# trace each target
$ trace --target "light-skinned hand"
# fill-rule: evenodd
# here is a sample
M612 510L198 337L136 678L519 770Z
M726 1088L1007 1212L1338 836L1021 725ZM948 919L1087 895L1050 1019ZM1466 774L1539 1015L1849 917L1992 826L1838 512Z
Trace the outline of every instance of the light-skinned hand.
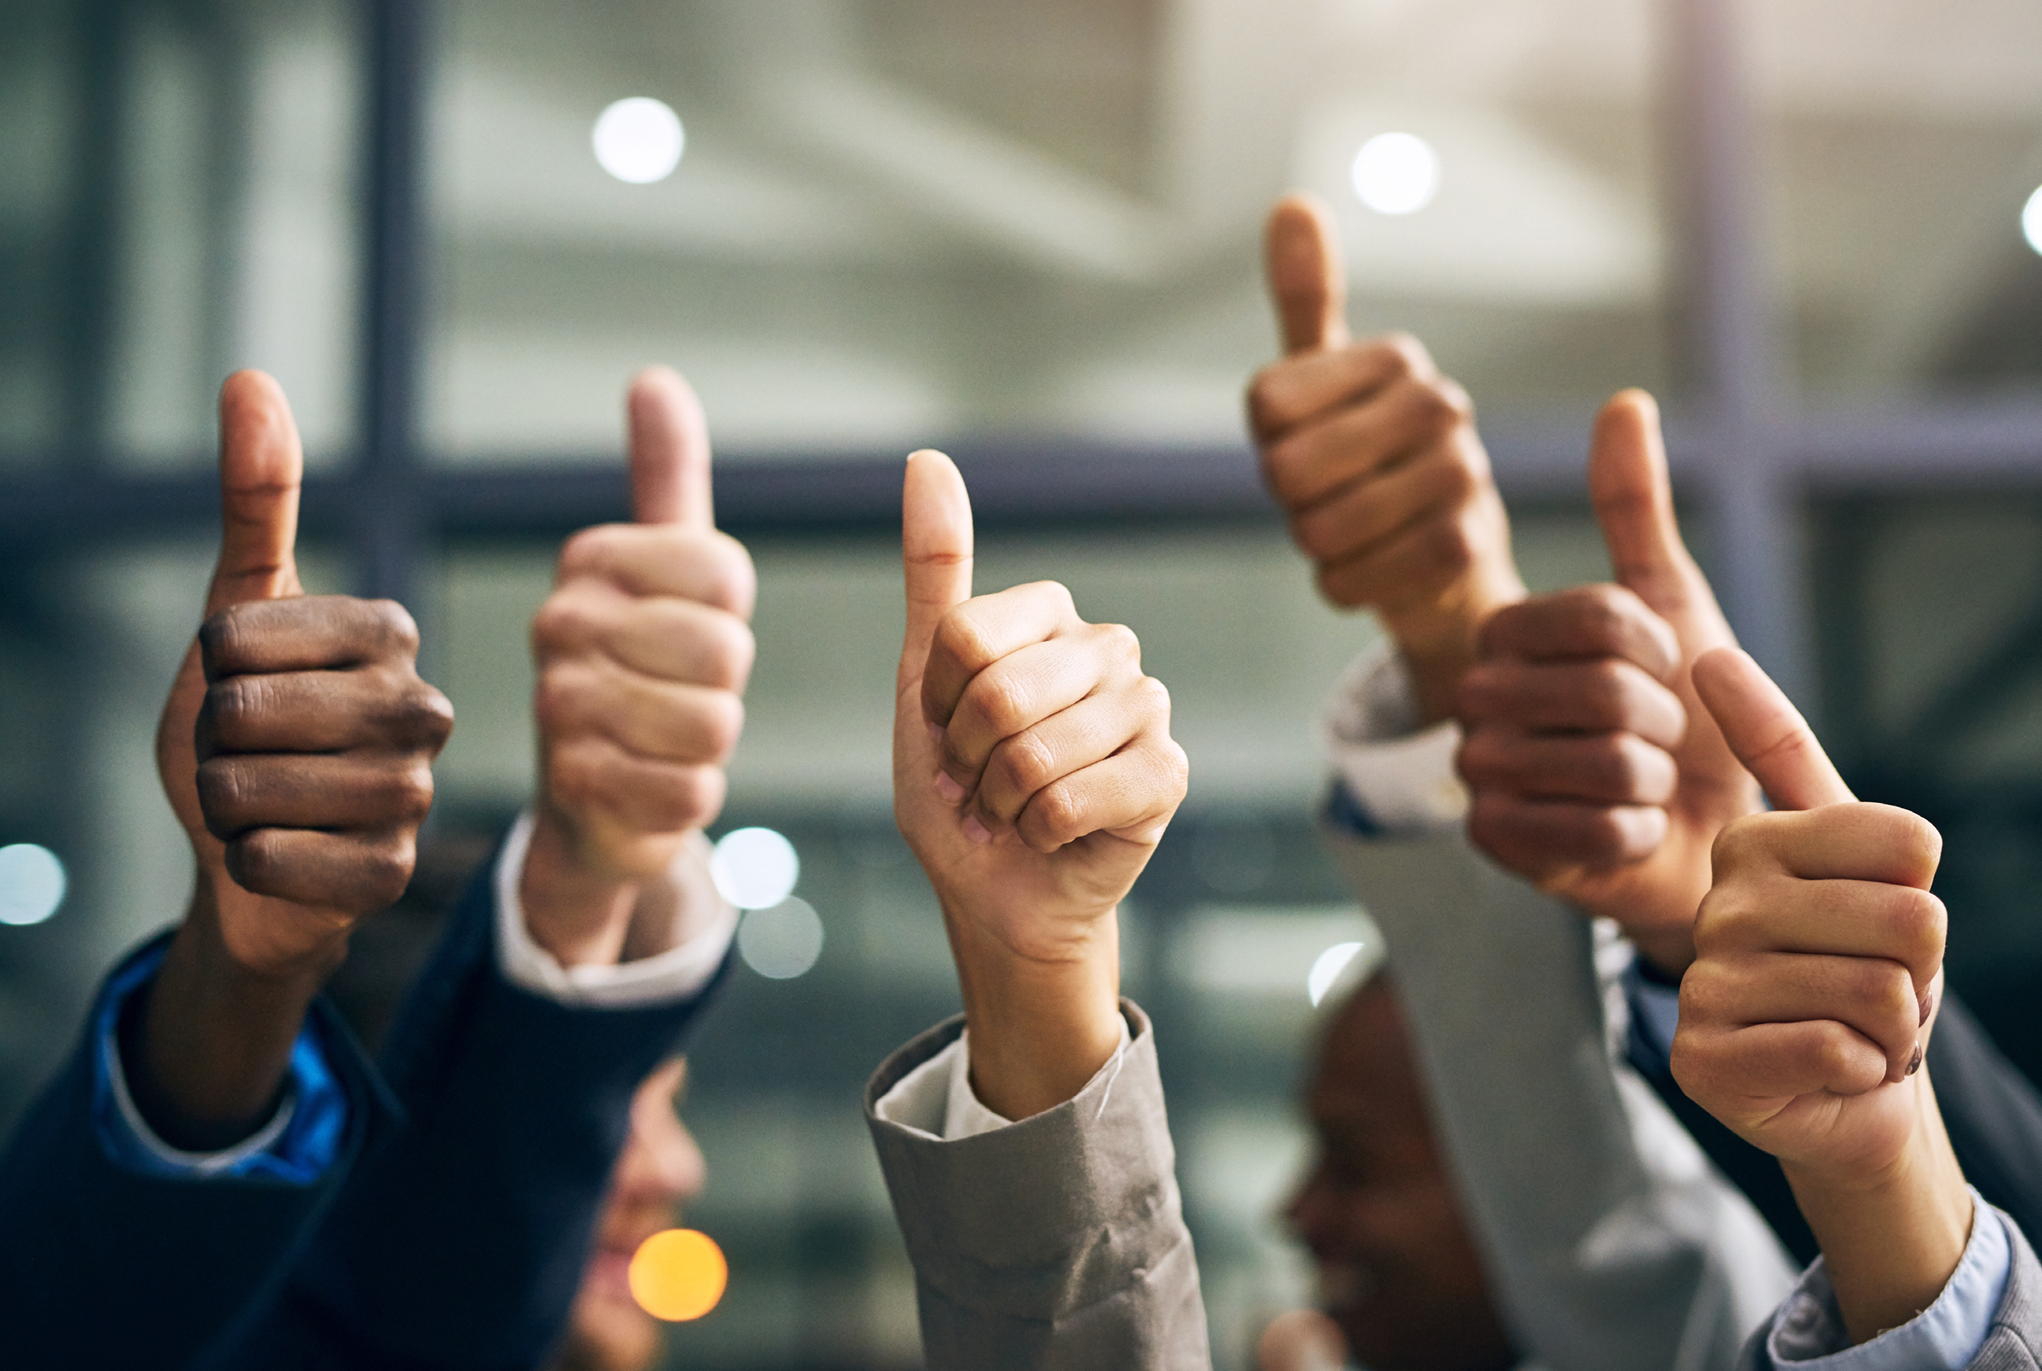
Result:
M1695 926L1696 959L1684 977L1671 1067L1682 1089L1740 1136L1778 1157L1825 1254L1845 1322L1857 1342L1905 1322L1934 1300L1961 1259L1973 1211L1922 1063L1940 997L1947 912L1930 890L1942 846L1934 826L1904 809L1855 801L1797 710L1746 654L1726 648L1702 656L1692 672L1701 700L1776 807L1725 826L1714 847L1714 879Z
M757 586L744 545L714 528L708 438L701 406L685 381L673 371L654 367L633 380L627 401L634 523L597 526L573 535L561 552L555 589L532 622L540 780L533 839L519 887L529 932L562 965L615 963L643 901L677 902L684 923L717 907L702 861L676 863L720 810L726 791L724 765L737 743L744 717L742 696L755 653L749 622ZM678 871L683 890L667 880Z
M904 483L903 524L906 630L897 684L894 755L895 819L938 894L964 991L974 1086L985 1105L1011 1119L1029 1117L1073 1097L1119 1046L1117 906L1146 864L1186 791L1185 754L1169 734L1169 693L1141 670L1138 641L1124 626L1087 624L1062 585L1044 582L972 598L972 513L963 480L947 456L926 450L909 457Z
M1694 912L1709 886L1708 853L1723 824L1757 809L1759 791L1695 696L1690 667L1702 653L1735 643L1730 629L1678 530L1656 404L1642 391L1614 396L1597 418L1590 457L1590 490L1617 582L1534 597L1498 610L1482 628L1482 660L1461 679L1456 708L1465 730L1457 766L1471 793L1469 836L1492 860L1592 915L1613 917L1653 962L1676 976L1691 960Z
M1281 324L1285 357L1258 372L1248 388L1249 426L1261 453L1264 481L1288 517L1293 539L1312 561L1321 592L1338 607L1373 609L1397 643L1411 673L1423 723L1448 717L1460 675L1475 660L1478 629L1493 611L1525 594L1511 555L1507 518L1464 391L1440 373L1420 343L1406 335L1352 342L1344 317L1345 286L1329 211L1312 197L1292 194L1275 205L1266 228L1267 281Z

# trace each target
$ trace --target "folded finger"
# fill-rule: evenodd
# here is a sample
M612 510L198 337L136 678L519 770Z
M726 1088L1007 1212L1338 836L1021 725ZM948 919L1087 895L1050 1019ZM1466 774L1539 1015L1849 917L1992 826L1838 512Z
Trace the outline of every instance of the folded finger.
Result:
M1879 1045L1845 1023L1830 1020L1780 1024L1758 1024L1735 1029L1690 1033L1684 1029L1676 1038L1673 1065L1675 1078L1686 1092L1715 1111L1720 1104L1745 1115L1745 1122L1763 1122L1764 1112L1776 1112L1780 1102L1823 1092L1850 1097L1866 1093L1889 1081L1888 1058Z
M946 612L937 625L924 671L921 697L926 721L947 728L968 685L983 671L1009 655L1083 626L1067 589L1055 582L1038 582L971 599Z
M1500 792L1485 792L1474 796L1468 818L1470 840L1509 870L1554 875L1574 867L1602 871L1650 856L1664 839L1669 825L1665 810L1656 806L1625 806L1527 798Z
M1526 798L1626 806L1659 806L1671 801L1679 781L1677 764L1667 751L1628 732L1566 734L1530 733L1508 725L1477 728L1467 734L1457 757L1458 771L1474 791L1500 790Z
M1710 1023L1732 1027L1824 1021L1843 1023L1878 1045L1886 1058L1888 1078L1902 1079L1916 1045L1921 1024L1920 1004L1913 980L1904 965L1878 958L1769 953L1746 958L1700 962L1682 982L1682 1014L1700 1015Z
M407 671L399 675L370 668L231 676L209 685L197 720L196 743L201 762L221 753L339 752L357 748L438 749L452 729L452 708L440 692Z
M650 759L695 764L718 764L730 756L741 734L744 716L743 700L733 691L660 680L601 659L577 659L549 664L538 686L537 709L541 729L551 738L591 732L610 738L627 751Z
M1466 418L1465 403L1458 390L1443 383L1404 379L1362 402L1292 431L1266 449L1262 460L1268 482L1279 503L1292 510L1308 509L1354 481L1392 465L1445 435Z
M1680 647L1671 625L1645 605L1635 593L1622 586L1598 584L1531 598L1497 611L1485 622L1480 636L1484 656L1506 656L1532 661L1555 661L1610 658L1628 660L1657 680L1666 681L1680 662Z
M1410 460L1358 479L1290 520L1295 542L1317 563L1335 562L1364 554L1432 511L1457 507L1472 497L1481 478L1481 470L1458 443L1448 442L1428 448Z
M1152 731L1119 752L1038 790L1019 814L1015 827L1025 845L1046 854L1093 835L1149 847L1158 841L1184 795L1188 773L1184 752L1166 733Z
M409 832L375 833L335 833L295 828L259 828L225 843L225 865L234 882L250 892L309 906L361 914L389 906L403 894L415 862L415 845Z
M1147 678L1140 678L1128 688L1103 691L1082 699L1000 742L983 767L971 804L989 829L995 832L1012 825L1033 796L1046 787L1121 750L1148 729L1167 723L1167 695L1160 695L1159 683L1152 689Z
M721 766L666 761L635 754L602 736L583 736L553 748L546 757L546 788L553 801L576 813L607 819L612 827L623 832L665 834L703 827L714 820L725 798L727 781Z
M197 767L196 784L208 831L224 841L258 827L318 829L373 829L421 822L430 808L433 791L430 767L422 760L339 754L241 754L211 758Z
M1464 674L1456 699L1462 719L1469 724L1502 723L1519 729L1633 733L1668 752L1678 747L1686 731L1686 712L1677 695L1631 662L1611 659L1582 662L1530 662L1496 659L1477 663Z
M975 790L990 759L1001 749L1047 720L1087 699L1133 683L1141 678L1139 644L1131 631L1119 625L1089 625L1009 654L976 675L967 686L948 722L939 754L939 767L966 791Z
M386 658L415 656L419 639L413 616L396 602L341 596L302 596L285 599L243 602L213 613L201 626L198 636L206 677L210 682L233 675L343 669Z
M756 574L744 545L723 533L686 524L607 524L577 532L562 548L558 578L563 585L582 575L606 580L632 595L667 595L697 601L749 620L756 595Z

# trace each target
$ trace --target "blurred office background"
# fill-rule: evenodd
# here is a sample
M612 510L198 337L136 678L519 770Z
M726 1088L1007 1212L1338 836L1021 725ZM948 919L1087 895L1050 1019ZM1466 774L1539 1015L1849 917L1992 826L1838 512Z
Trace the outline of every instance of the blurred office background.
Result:
M676 364L701 390L718 444L720 513L759 563L759 658L724 822L784 833L802 862L791 905L762 921L756 963L783 974L809 908L824 938L802 975L741 973L697 1051L686 1111L712 1176L690 1219L725 1243L734 1271L724 1306L672 1338L675 1367L889 1369L917 1364L910 1278L856 1109L859 1085L883 1053L957 1003L930 896L890 825L887 689L896 652L898 458L932 442L958 455L981 501L981 586L1064 578L1088 616L1135 626L1194 762L1192 797L1128 912L1128 988L1155 1012L1221 1366L1241 1367L1259 1318L1307 1294L1277 1211L1306 1150L1292 1102L1312 1027L1307 969L1366 926L1314 849L1316 702L1373 628L1322 605L1259 489L1239 418L1241 384L1274 348L1256 271L1259 218L1276 193L1302 184L1337 207L1361 329L1410 328L1476 396L1530 579L1546 588L1606 574L1580 476L1587 418L1611 389L1642 383L1666 401L1684 510L1741 633L1811 712L1860 793L1920 808L1944 828L1953 979L2028 1069L2041 1068L2042 693L2042 200L2042 85L2042 9L2007 0L853 0L14 0L0 11L0 847L16 847L0 909L0 1127L9 1126L69 1041L93 982L118 951L179 914L189 860L157 790L148 742L170 669L190 636L214 533L211 396L230 368L263 366L287 387L309 447L304 555L315 586L401 595L425 626L425 670L457 703L435 822L449 835L500 826L530 787L525 629L564 533L622 513L620 387L645 362ZM629 96L662 101L684 135L653 118L596 151L597 117ZM53 913L37 875L53 853L68 883Z

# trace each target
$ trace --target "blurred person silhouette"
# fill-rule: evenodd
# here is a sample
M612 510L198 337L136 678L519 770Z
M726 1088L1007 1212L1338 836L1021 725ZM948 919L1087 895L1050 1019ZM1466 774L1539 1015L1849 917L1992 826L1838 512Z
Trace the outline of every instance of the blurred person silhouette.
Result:
M1339 682L1320 726L1334 777L1324 825L1334 856L1385 931L1433 1112L1506 1323L1525 1352L1552 1365L1729 1365L1750 1330L1785 1292L1794 1262L1814 1256L1813 1242L1776 1165L1710 1119L1676 1088L1666 1065L1677 979L1693 955L1691 931L1716 832L1758 804L1758 789L1697 703L1687 668L1731 634L1675 526L1656 411L1641 392L1620 394L1597 419L1589 481L1619 583L1528 598L1511 557L1508 526L1465 395L1409 337L1354 343L1347 334L1337 247L1324 208L1293 196L1270 215L1267 265L1288 354L1251 383L1248 406L1268 482L1330 601L1375 610L1387 634ZM1937 1050L1950 1059L1947 1108L1971 1164L2017 1214L2042 1201L2042 1108L2033 1091L1954 1005ZM1582 914L1605 917L1629 942L1598 945ZM1632 1236L1608 1261L1590 1257L1619 1225ZM1697 1161L1696 1140L1737 1188Z

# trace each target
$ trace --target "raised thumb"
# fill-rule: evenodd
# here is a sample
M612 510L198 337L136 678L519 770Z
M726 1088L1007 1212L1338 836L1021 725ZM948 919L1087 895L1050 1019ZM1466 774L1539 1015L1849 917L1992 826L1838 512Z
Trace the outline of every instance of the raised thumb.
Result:
M921 449L907 459L903 497L903 555L906 610L906 625L901 668L901 681L920 679L938 626L946 612L971 598L973 555L973 523L968 493L960 473L946 454Z
M1340 346L1349 340L1344 315L1345 293L1344 274L1330 210L1318 198L1300 192L1286 195L1272 208L1265 229L1265 261L1269 288L1278 313L1285 352L1290 354Z
M698 398L682 375L668 367L651 367L634 378L628 392L629 456L634 520L646 524L685 524L703 531L713 527L711 456L705 416Z
M1681 538L1672 497L1669 472L1656 403L1645 391L1633 389L1618 393L1602 409L1595 423L1589 463L1589 491L1617 581L1637 594L1653 610L1673 620L1692 609L1697 590L1705 590L1705 582Z
M1700 656L1691 671L1697 694L1717 724L1733 754L1756 779L1776 808L1784 810L1808 810L1855 799L1796 707L1749 655L1737 648L1718 648Z
M253 600L283 598L301 593L294 554L303 464L301 442L287 401L277 381L260 371L243 370L227 378L219 397L222 534L217 564L208 590L205 611L208 616L230 605Z

